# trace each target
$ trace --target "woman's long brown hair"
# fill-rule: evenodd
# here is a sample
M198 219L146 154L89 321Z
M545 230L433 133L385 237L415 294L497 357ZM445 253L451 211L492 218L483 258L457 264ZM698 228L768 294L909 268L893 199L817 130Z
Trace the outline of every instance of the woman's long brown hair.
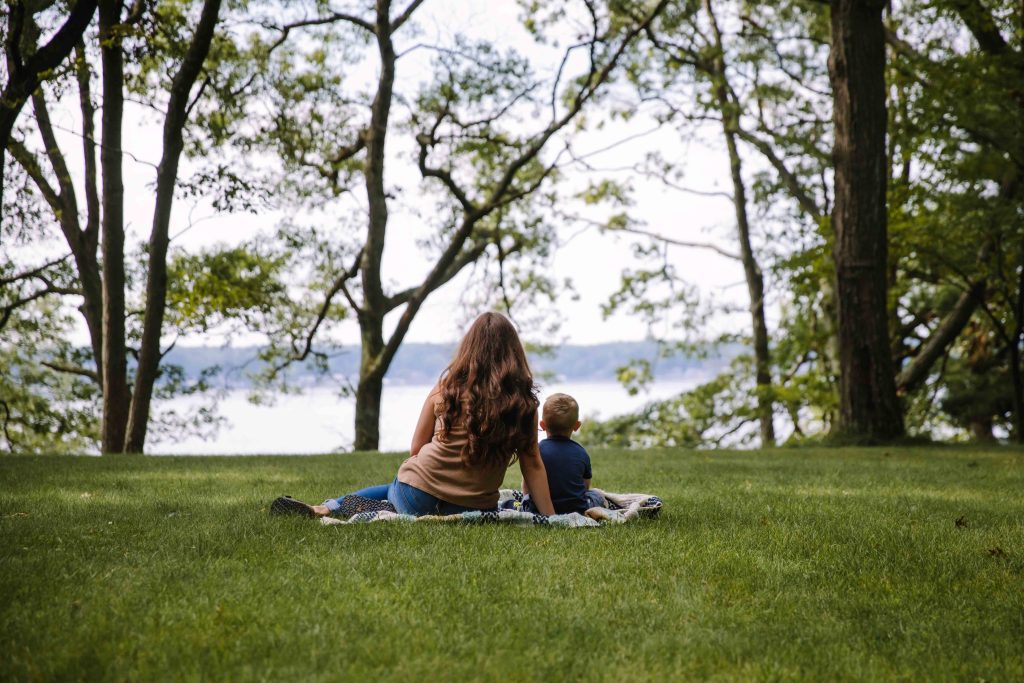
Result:
M465 335L453 360L440 378L442 407L440 439L446 439L453 425L464 424L468 434L468 441L462 452L463 463L475 467L508 466L520 455L537 445L537 412L539 404L537 393L522 344L511 322L499 313L488 312L479 316Z

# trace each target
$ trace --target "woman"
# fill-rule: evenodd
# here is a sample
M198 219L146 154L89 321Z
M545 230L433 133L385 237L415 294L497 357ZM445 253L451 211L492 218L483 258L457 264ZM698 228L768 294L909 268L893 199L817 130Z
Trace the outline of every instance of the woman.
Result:
M497 509L498 492L507 469L516 459L534 502L541 514L554 515L544 466L538 449L537 430L538 398L523 347L513 325L502 315L491 312L478 317L461 342L457 354L425 400L413 436L409 457L400 467L393 483L361 490L356 495L382 500L386 498L399 513L415 515L452 514L466 511ZM305 508L314 515L325 516L341 507L343 497Z

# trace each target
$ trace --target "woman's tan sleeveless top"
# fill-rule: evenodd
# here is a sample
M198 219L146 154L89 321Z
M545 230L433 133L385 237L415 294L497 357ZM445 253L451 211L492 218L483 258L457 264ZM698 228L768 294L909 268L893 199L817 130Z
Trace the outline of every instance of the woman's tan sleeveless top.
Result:
M462 450L468 441L468 433L464 425L455 426L449 432L447 441L439 441L441 402L437 402L434 407L435 419L433 439L421 448L418 454L409 458L400 466L397 477L400 482L410 485L445 501L467 507L484 510L497 508L498 491L503 481L508 465L470 467L464 464L461 457Z

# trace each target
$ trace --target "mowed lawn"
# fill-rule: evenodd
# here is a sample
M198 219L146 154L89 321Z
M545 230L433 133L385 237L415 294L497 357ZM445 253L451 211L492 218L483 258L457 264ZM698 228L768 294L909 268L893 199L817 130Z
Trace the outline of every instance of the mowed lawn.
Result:
M917 449L782 450L774 452L594 451L594 485L608 490L653 492L666 501L661 519L596 529L380 523L339 527L267 515L268 502L281 493L312 501L392 478L401 456L372 454L301 457L210 457L0 458L0 680L585 681L770 680L952 680L1019 681L1024 679L1024 451L933 448ZM514 469L505 484L519 485Z

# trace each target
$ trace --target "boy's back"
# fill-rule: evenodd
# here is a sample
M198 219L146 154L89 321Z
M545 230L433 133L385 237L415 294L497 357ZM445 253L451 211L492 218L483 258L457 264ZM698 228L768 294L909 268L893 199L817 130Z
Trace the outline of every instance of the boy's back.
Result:
M557 514L564 514L572 512L583 512L589 507L587 497L587 486L584 480L593 479L590 459L586 449L569 437L552 435L540 442L540 451L546 471L552 503Z

